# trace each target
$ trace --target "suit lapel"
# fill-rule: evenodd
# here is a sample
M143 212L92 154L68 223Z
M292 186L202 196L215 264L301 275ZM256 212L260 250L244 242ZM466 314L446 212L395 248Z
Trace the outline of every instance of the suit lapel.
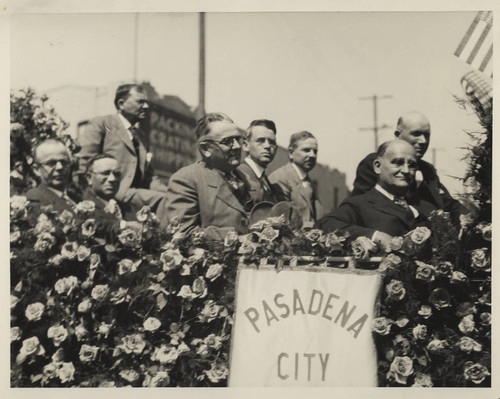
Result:
M410 209L407 210L400 206L396 204L379 192L374 188L370 192L371 194L368 199L372 206L382 212L397 217L410 229L414 227L412 223L415 219L414 215Z
M210 169L211 174L210 181L206 183L208 187L215 192L215 197L229 206L237 210L246 216L245 210L232 191L228 183L224 179L219 172L213 169Z
M118 115L113 115L112 123L114 123L116 129L117 135L123 142L129 150L130 151L135 155L136 155L135 149L131 139L130 140L129 132L125 128ZM112 130L112 126L106 126L106 128L108 132Z
M299 176L298 176L297 172L291 163L289 163L288 168L289 166L289 171L291 176L293 176L293 180L296 185L297 190L300 194L304 200L308 207L312 215L314 213L312 205L311 200L308 196L302 183L303 183ZM315 189L312 186L313 190Z

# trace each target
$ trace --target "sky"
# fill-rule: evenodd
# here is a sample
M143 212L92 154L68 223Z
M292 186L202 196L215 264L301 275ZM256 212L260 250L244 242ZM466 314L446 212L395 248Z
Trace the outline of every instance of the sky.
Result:
M373 127L373 101L360 99L374 95L391 97L378 101L378 122L389 127L379 131L379 143L391 139L399 115L409 111L419 110L429 118L432 127L430 148L423 159L433 162L432 149L435 148L435 164L442 181L452 193L462 192L461 182L449 176L463 177L465 170L463 159L469 138L465 130L478 130L477 119L454 102L453 95L464 96L459 80L471 68L453 55L476 12L322 12L226 13L206 13L206 112L225 112L243 129L254 119L267 118L275 121L278 129L277 143L286 147L291 134L303 130L311 131L319 140L319 161L346 174L346 184L351 188L358 162L374 149L374 133L359 129ZM133 79L134 67L134 25L138 19L137 79L149 81L160 94L177 95L192 107L198 103L198 13L121 13L91 14L12 14L10 23L11 67L11 89L19 89L29 86L41 92L66 84L97 86Z

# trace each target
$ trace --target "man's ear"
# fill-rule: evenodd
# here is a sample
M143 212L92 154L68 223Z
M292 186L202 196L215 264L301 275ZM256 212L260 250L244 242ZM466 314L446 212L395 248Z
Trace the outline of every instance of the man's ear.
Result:
M245 139L243 139L242 143L242 147L243 151L247 153L249 152L248 149L249 148L248 145L248 141Z
M210 158L211 156L211 152L209 144L206 142L203 141L199 143L199 149L201 154L206 158Z
M35 163L33 163L32 168L33 171L36 176L40 178L41 176L40 167L41 166Z
M373 169L376 174L378 175L382 172L380 170L381 162L379 158L376 158L373 163Z

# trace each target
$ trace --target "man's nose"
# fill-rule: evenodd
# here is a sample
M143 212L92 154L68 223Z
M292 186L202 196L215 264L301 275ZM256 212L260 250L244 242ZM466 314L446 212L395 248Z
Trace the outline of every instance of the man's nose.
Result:
M404 163L401 167L401 171L406 174L407 174L411 171L410 170L408 163Z
M64 169L63 161L57 161L56 166L55 164L55 168L56 170L60 170Z
M233 151L235 149L240 149L242 148L241 143L240 141L235 138L234 140L233 138L233 143L232 147Z
M108 181L114 182L118 180L119 180L115 174L116 173L112 173L108 176L107 180L108 178Z
M142 108L144 109L148 109L150 108L149 103L145 102L144 104L143 102Z

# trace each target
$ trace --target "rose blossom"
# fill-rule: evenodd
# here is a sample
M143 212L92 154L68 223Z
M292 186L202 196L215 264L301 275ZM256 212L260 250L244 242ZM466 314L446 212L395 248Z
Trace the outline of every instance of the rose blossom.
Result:
M462 319L458 326L460 331L465 334L473 332L475 328L475 323L473 319L473 315L471 314L462 318Z
M221 380L226 379L229 373L229 371L226 366L222 363L218 363L218 364L213 363L210 370L205 370L204 372L210 381L214 383L218 383Z
M403 237L399 236L395 236L397 237L392 237L390 244L390 249L393 251L398 251L402 248L404 241Z
M471 255L472 267L480 270L489 271L490 269L490 259L488 255L487 254L487 248L482 248L480 249L476 249L472 251L471 250Z
M91 254L91 250L85 246L82 245L78 247L77 253L77 260L81 262L89 258Z
M458 271L453 271L450 280L450 282L455 284L460 283L466 282L467 280L467 275L462 272Z
M477 309L474 305L469 302L463 302L457 305L455 314L459 317L467 316L468 315L477 313Z
M74 332L76 337L78 341L80 341L84 339L88 333L88 331L84 326L84 325L80 323L80 324L75 327L75 331Z
M432 340L428 343L427 348L430 352L438 352L448 346L448 344L446 340L441 340L436 339Z
M11 327L10 334L10 340L11 342L19 340L21 337L22 332L20 328L16 326L15 327Z
M372 330L381 335L388 335L390 332L391 324L392 324L387 318L383 317L378 317L373 320L372 326Z
M137 221L141 222L141 223L145 222L150 218L151 212L150 207L148 206L143 206L136 214Z
M21 233L19 229L17 227L15 230L10 232L10 243L14 243L18 241L21 236Z
M10 295L10 309L12 310L17 304L20 300L16 296L12 295Z
M82 233L82 235L88 237L92 237L96 232L97 228L96 224L96 220L94 218L90 218L90 219L85 220L81 227Z
M433 281L435 279L434 275L435 271L434 267L423 262L417 261L415 261L418 267L416 271L416 275L415 278L427 282Z
M219 314L223 308L215 303L213 300L207 300L204 307L198 316L201 322L209 322L215 319L219 316Z
M83 344L81 347L79 354L79 359L84 363L90 362L95 360L100 347Z
M139 243L139 237L138 233L134 230L129 228L127 228L121 232L118 237L119 241L125 246L130 247L136 247Z
M323 234L321 230L317 229L312 229L305 233L304 237L308 240L314 243L319 242L323 236Z
M152 317L150 317L143 322L143 326L146 331L150 331L152 332L157 330L160 328L161 324L160 320L157 320L159 319Z
M52 339L53 341L54 346L58 347L64 341L65 341L68 336L68 332L67 329L60 325L55 325L57 326L52 326L48 329L47 333L47 337Z
M160 255L160 259L163 263L163 271L171 271L179 268L184 259L183 255L180 253L179 249L168 249Z
M53 363L59 366L62 365L65 356L64 351L62 348L58 348L51 357Z
M255 252L256 250L256 246L251 241L247 240L243 241L238 251L239 254L251 254Z
M406 384L408 375L409 377L413 372L413 363L412 359L406 356L402 357L396 356L393 361L390 367L390 374L395 377L396 381L401 384Z
M225 247L229 247L235 244L239 241L238 236L238 234L233 230L229 231L228 231L224 239L224 245Z
M89 266L90 270L93 270L97 268L101 263L101 258L99 254L92 253L90 257L90 262Z
M45 252L52 248L56 242L56 238L51 234L46 232L40 234L37 238L37 240L34 246L34 250L38 252Z
M466 380L469 380L476 384L479 384L484 381L485 378L490 375L488 369L484 366L478 363L474 363L470 361L465 363L464 372L464 376Z
M261 220L253 224L249 227L249 230L252 232L260 232L264 229L271 226L270 222L268 220L264 219L265 220Z
M166 387L168 386L170 382L170 378L167 371L158 371L155 376L151 378L149 382L146 386L151 387Z
M40 343L38 337L34 336L23 340L21 349L19 353L16 358L16 364L20 364L24 362L28 356L35 356L42 355L46 352L43 347Z
M341 235L337 235L335 232L331 232L324 236L324 242L326 247L332 249L341 249L341 247L346 240L346 237Z
M401 263L401 259L400 257L396 255L391 253L392 254L389 254L385 257L383 259L379 266L379 271L385 271L389 269L393 269L396 266Z
M203 277L201 276L200 276L194 280L192 284L192 290L193 294L197 296L197 297L204 298L207 294L208 291L206 283Z
M40 303L41 302L37 302L32 304L31 304L26 307L25 314L26 318L30 321L36 321L40 320L44 312L45 307L44 304Z
M73 259L77 256L78 244L75 242L65 242L62 247L61 250L61 256L64 258L69 259Z
M56 377L57 375L57 366L53 363L49 363L44 366L42 370L43 375L43 379L46 381Z
M159 348L155 348L153 353L151 356L151 361L157 361L163 364L170 363L175 363L179 355L179 351L173 346L162 344Z
M482 350L482 345L477 342L469 337L465 336L461 337L457 344L462 351L468 354L470 354L472 351L479 352Z
M426 338L427 334L427 327L426 325L418 324L417 326L413 328L412 332L415 339L418 340L422 340Z
M419 308L418 314L424 318L424 319L428 319L432 314L432 309L430 306L426 305L421 305L420 310Z
M205 277L211 281L213 281L219 277L222 273L223 269L223 266L217 263L218 264L213 264L209 266L207 271L205 275Z
M119 374L120 376L129 382L131 382L131 383L139 379L140 375L139 373L134 370L129 370L122 370Z
M481 324L485 326L487 326L491 324L491 314L488 312L484 312L480 314Z
M424 243L430 236L432 231L428 228L423 226L421 226L414 229L414 230L409 233L411 239L414 244L420 245Z
M103 335L105 339L107 338L112 328L112 324L109 324L102 322L99 327L98 330L99 335Z
M54 225L53 224L50 220L40 220L36 225L34 230L37 235L41 234L42 233L55 233L56 230Z
M96 285L93 289L91 293L91 295L94 300L101 301L105 299L109 292L109 288L107 284L103 285Z
M95 203L89 200L85 200L78 203L75 208L75 211L80 214L91 213L95 211Z
M140 354L145 349L146 344L143 338L142 334L136 334L128 335L122 338L122 344L116 347L128 354L134 353L135 354Z
M111 295L110 302L114 304L119 304L130 300L130 295L128 295L128 288L119 287L118 290L114 291Z
M75 368L72 362L67 362L69 363L64 363L59 367L57 371L57 375L61 381L63 383L72 381L74 378Z
M216 334L211 334L209 335L203 339L204 344L205 344L210 348L216 350L220 349L222 345L222 338L219 336L214 335Z
M444 261L439 263L436 269L436 273L443 276L451 276L451 275L453 271L453 265L450 263L452 262Z
M354 240L351 244L351 248L353 252L355 259L368 259L371 252L375 251L377 247L373 241L366 237L360 236Z
M396 325L401 328L405 327L409 322L409 319L407 317L401 316L403 317L399 317L396 321Z
M13 195L15 196L10 197L10 216L13 217L19 217L25 215L26 211L26 208L29 203L29 202L25 196Z
M491 291L487 291L487 292L482 295L482 296L478 298L478 302L484 305L492 306L491 305Z
M441 310L443 308L448 307L450 306L450 302L451 300L449 292L445 289L441 288L435 288L431 293L429 297L429 301L437 310Z
M491 223L481 222L476 226L476 230L479 230L481 233L484 239L488 241L491 241L492 235L492 227Z
M433 385L431 377L428 374L418 373L415 376L414 382L412 386L413 387L432 387Z
M204 259L206 255L206 251L204 249L200 248L194 248L192 251L192 253L191 258L195 261L199 261Z
M58 215L58 220L64 225L70 225L73 223L74 217L72 213L67 210L63 210L59 216Z
M262 230L262 231L259 236L259 240L262 241L272 242L273 241L279 236L279 230L277 230L271 227L267 227Z
M396 300L400 300L404 298L406 291L401 281L394 279L392 279L386 287L386 291L390 299Z
M48 259L48 263L54 265L54 266L58 266L62 263L63 259L63 257L59 254L57 254Z
M118 275L122 275L126 273L131 273L136 271L140 262L140 260L136 262L131 261L133 260L127 259L123 259L118 262Z

